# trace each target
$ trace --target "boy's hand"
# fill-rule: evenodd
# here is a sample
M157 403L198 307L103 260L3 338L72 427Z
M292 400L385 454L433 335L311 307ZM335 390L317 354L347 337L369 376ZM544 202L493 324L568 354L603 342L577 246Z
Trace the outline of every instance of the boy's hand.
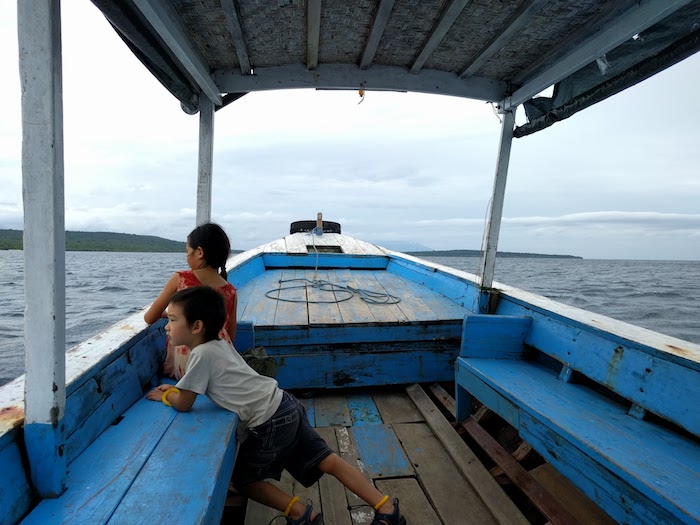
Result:
M150 391L147 395L147 399L154 401L161 401L163 393L174 386L173 384L162 384Z

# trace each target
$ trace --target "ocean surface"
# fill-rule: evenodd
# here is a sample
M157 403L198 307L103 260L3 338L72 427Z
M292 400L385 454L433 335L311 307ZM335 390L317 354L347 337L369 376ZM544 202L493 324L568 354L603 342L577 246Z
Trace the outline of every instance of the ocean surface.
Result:
M557 301L700 344L700 261L651 261L517 258L502 258L497 261L495 280L548 297ZM66 343L69 348L146 306L156 297L171 274L186 267L184 253L140 253L66 252ZM19 251L0 251L0 386L22 374L24 366L23 337L24 292L23 287L23 253ZM479 258L433 257L432 261L477 274Z

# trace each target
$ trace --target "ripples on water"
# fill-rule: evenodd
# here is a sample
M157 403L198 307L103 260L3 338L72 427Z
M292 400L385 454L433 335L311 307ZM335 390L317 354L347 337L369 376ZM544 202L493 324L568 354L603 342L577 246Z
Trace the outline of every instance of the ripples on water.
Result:
M696 343L700 343L700 261L639 261L560 259L502 258L497 260L496 281L542 295L563 303L585 309ZM185 256L180 253L138 253L66 252L66 347L71 347L146 306L156 297L171 274L186 267ZM0 314L0 385L23 373L24 362L23 349L23 257L21 251L0 251L0 296L2 303ZM477 273L478 258L434 257L433 261L472 273Z

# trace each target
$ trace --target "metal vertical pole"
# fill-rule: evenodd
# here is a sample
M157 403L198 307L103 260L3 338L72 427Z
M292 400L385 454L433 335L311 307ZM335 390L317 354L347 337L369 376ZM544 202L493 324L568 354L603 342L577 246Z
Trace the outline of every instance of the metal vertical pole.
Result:
M209 98L202 96L200 100L199 147L198 181L197 188L197 200L196 223L199 225L209 222L211 218L212 184L213 168L214 117L214 104Z
M63 492L66 473L65 440L62 421L65 409L65 251L62 73L60 0L18 0L17 5L22 121L22 168L24 219L25 341L25 418L24 437L34 486L41 497L54 497Z
M492 287L495 268L497 248L504 201L507 176L512 141L515 116L515 108L504 112L501 133L498 157L494 182L492 199L486 233L486 246L480 270L482 294L482 299L485 295L483 291ZM482 310L485 305L481 304Z

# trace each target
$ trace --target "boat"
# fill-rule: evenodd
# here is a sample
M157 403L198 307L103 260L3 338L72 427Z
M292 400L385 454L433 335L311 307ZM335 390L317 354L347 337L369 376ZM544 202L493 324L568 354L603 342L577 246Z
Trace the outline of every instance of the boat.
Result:
M380 489L398 497L409 523L698 523L700 519L700 346L556 302L497 282L494 275L511 143L612 96L700 50L700 0L592 1L555 0L448 2L329 0L126 1L93 0L132 52L200 124L197 224L211 220L214 113L253 91L297 88L411 91L494 102L503 122L484 250L477 276L357 240L319 218L279 239L229 259L229 280L238 288L240 305L235 345L238 351L261 348L278 362L278 383L305 399L310 420L340 454L359 465ZM23 131L24 268L46 268L26 282L25 375L0 388L1 523L218 523L241 499L228 491L228 479L235 460L237 416L200 397L190 413L178 413L143 397L158 381L164 350L163 321L146 327L140 311L65 353L64 234L60 2L18 2ZM323 480L307 491L286 477L281 486L320 505L328 523L370 523L371 515L331 480ZM245 523L268 523L270 511L247 501ZM522 104L529 120L516 128L514 114ZM553 96L537 96L553 85Z

